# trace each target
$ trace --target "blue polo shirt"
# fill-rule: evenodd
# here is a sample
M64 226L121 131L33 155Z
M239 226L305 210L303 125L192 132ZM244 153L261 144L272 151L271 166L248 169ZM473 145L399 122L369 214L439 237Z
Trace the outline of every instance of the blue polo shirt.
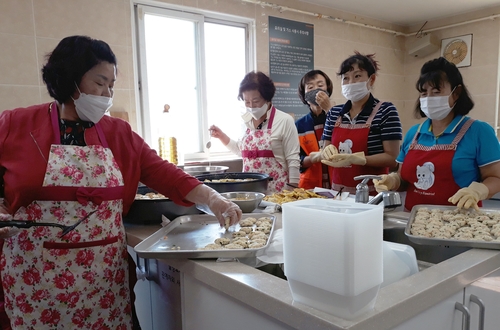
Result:
M457 146L452 162L452 173L456 183L462 188L467 186L474 181L478 182L482 181L479 168L495 162L500 161L500 145L493 129L490 125L482 121L476 120L467 131ZM422 124L418 124L410 128L404 139L401 151L396 160L400 164L404 162L406 156L413 138L421 125L417 142L422 145L427 146L431 146L439 144L451 144L451 143L469 117L459 116L455 117L445 130L441 136L435 137L431 130L431 119L426 119Z

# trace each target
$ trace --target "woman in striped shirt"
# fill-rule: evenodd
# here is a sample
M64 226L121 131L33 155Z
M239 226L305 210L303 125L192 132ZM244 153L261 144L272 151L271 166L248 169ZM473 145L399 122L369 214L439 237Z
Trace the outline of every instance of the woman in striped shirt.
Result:
M389 168L397 166L395 160L399 152L400 142L402 138L402 127L396 107L390 102L382 102L375 98L370 91L374 84L378 67L378 62L374 60L374 54L364 55L356 52L341 64L338 75L342 78L342 93L348 101L344 104L335 106L328 112L322 138L324 142L324 148L322 152L323 163L328 165L332 182L332 189L338 190L342 188L351 193L355 193L355 188L358 183L353 177L366 174L378 175L389 172ZM371 182L370 182L370 193L376 193Z

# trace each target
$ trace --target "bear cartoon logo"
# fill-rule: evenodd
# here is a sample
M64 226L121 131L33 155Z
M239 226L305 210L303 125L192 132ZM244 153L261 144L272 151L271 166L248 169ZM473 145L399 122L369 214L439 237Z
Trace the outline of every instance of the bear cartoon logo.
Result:
M430 188L434 183L435 177L433 171L434 173L435 168L433 163L431 162L426 162L421 166L417 165L416 171L417 179L418 181L414 183L415 187L419 189L426 190Z
M348 139L343 142L340 142L339 145L338 152L342 154L352 154L352 150L351 149L353 145L353 142L349 139Z

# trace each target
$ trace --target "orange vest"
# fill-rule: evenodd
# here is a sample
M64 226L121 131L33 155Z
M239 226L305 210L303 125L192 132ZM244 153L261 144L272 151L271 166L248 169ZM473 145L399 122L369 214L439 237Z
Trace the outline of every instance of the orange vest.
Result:
M323 164L320 162L311 165L307 170L300 174L299 187L306 189L311 189L315 187L322 187ZM318 143L314 132L307 132L302 135L299 135L299 140L301 148L305 151L308 156L312 152L319 151Z

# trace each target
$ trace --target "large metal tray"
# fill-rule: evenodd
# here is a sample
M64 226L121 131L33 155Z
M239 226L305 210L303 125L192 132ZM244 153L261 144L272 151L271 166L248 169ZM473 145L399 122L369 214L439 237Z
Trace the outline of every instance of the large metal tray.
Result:
M138 244L134 249L138 256L143 258L158 259L181 258L240 258L253 257L268 247L275 225L275 216L267 213L245 213L241 219L252 217L256 218L267 217L272 219L273 225L269 234L269 239L264 247L256 249L238 249L216 250L197 250L211 243L217 238L223 237L232 238L232 234L240 229L239 224L230 227L228 231L220 227L218 220L213 216L204 214L202 215L190 215L180 216Z
M412 223L414 222L417 211L421 208L437 209L446 210L452 210L456 209L456 206L446 206L436 205L422 204L420 205L416 205L412 208L409 219L407 225L405 229L405 233L411 242L423 245L436 245L445 246L468 247L472 248L495 249L500 249L500 241L485 241L463 240L451 239L431 238L420 236L412 235L410 231ZM480 210L485 213L500 213L500 209L485 209L481 208Z

